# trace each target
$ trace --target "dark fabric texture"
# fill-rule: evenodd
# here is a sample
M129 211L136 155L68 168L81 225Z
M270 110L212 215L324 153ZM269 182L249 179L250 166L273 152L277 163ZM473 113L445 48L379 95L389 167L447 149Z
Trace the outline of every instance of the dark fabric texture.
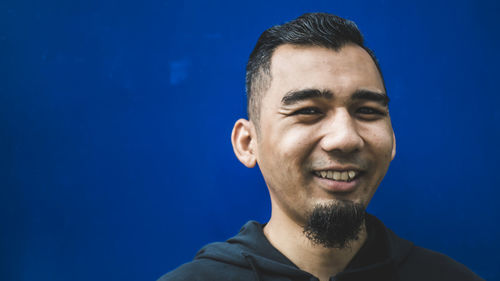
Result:
M208 244L198 252L193 260L162 276L158 281L197 280L215 280L219 281L240 280L260 281L275 280L306 280L310 281L318 279L312 275L299 269L287 258L271 245L263 234L262 225L254 221L250 221L243 226L238 235L226 241ZM382 222L373 216L369 215L367 222L368 239L351 261L343 272L331 277L329 281L368 280L385 280L389 281L408 280L413 281L421 280L432 281L461 280L466 281L483 280L463 265L442 254L416 246L412 242L402 239L384 226Z

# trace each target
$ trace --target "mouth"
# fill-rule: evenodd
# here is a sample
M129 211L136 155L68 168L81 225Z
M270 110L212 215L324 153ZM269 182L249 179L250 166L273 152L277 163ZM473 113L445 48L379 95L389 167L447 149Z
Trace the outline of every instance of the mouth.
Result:
M317 169L312 170L313 177L315 178L314 182L318 184L316 186L330 194L338 195L342 195L354 193L357 189L363 185L363 179L365 171L358 168L360 166L350 165L332 165L328 167L326 166L315 168Z
M324 170L320 171L314 171L314 174L319 177L325 179L337 181L342 182L350 182L354 180L359 176L360 172L355 170Z

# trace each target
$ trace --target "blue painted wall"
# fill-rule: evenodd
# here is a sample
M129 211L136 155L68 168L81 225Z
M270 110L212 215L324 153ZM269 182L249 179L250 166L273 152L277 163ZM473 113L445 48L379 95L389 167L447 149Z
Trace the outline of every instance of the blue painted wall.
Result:
M234 121L245 114L244 71L247 58L260 33L266 28L311 11L331 12L355 20L381 61L391 101L391 112L398 143L398 154L369 208L397 233L419 244L445 253L465 264L488 280L499 280L500 233L499 220L500 96L498 88L500 73L500 25L498 21L500 6L497 1L369 1L249 1L245 2L191 1L7 1L0 2L0 280L153 280L191 258L203 244L233 236L248 219L267 221L270 209L267 191L258 169L248 170L233 155L229 137Z

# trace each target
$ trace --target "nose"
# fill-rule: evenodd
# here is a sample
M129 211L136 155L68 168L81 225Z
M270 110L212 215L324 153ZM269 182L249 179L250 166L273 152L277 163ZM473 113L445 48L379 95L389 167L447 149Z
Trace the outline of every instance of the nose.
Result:
M323 150L328 152L351 153L359 151L364 146L364 141L360 134L355 122L352 117L346 109L338 109L332 117L327 119L323 127L324 132L321 140L320 145Z

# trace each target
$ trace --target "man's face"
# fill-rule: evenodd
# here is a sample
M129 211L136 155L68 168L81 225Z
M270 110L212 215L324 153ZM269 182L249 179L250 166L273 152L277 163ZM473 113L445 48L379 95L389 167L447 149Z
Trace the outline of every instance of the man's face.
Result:
M387 105L383 82L375 65L368 53L358 46L348 45L337 51L319 47L311 47L283 45L276 49L272 57L271 68L272 81L261 102L260 129L255 153L257 161L270 191L274 211L279 210L300 225L304 224L308 213L319 203L332 203L338 200L347 200L367 206L378 186L384 176L395 153L395 141Z

